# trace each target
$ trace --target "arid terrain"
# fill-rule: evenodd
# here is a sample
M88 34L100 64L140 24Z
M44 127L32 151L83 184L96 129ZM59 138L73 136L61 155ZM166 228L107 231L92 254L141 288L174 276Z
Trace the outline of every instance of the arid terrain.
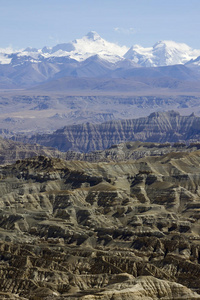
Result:
M137 118L135 119L115 120L106 122L99 124L86 123L66 126L50 134L36 134L29 137L22 135L13 135L12 139L25 143L37 143L47 147L53 147L61 151L68 151L70 150L80 152L90 152L96 150L104 150L115 144L132 141L155 142L161 143L172 142L184 142L189 143L194 142L198 142L200 138L200 118L193 113L188 116L181 116L178 112L172 111L166 112L155 112L146 117Z
M28 48L11 53L4 49L0 56L0 244L0 299L25 300L152 300L161 299L165 300L200 299L200 128L200 98L199 94L200 66L200 50L193 49L186 45L169 41L160 41L148 49L137 45L128 49L103 40L96 32L89 32L86 36L69 43L59 44L51 48L45 47L41 49Z
M30 299L34 300L47 299L165 299L200 299L199 280L200 268L199 264L200 250L199 242L200 236L199 214L200 202L199 186L200 182L200 151L176 144L176 149L183 147L187 151L161 153L162 149L169 149L169 145L130 143L110 148L111 153L131 153L137 150L152 151L152 155L133 160L131 156L125 160L110 155L110 161L92 162L73 160L69 161L41 156L18 161L14 164L1 167L0 172L1 179L0 226L1 244L0 285L1 299Z
M200 300L200 60L199 21L200 1L156 1L80 1L10 1L2 0L0 12L1 31L0 48L0 300Z
M200 142L199 117L194 114L182 115L174 111L152 113L148 116L132 119L126 119L126 114L119 120L108 114L99 114L100 119L107 122L99 124L93 111L92 101L97 101L99 107L102 98L91 97L79 98L70 97L57 103L61 112L70 99L73 111L78 102L82 105L77 117L80 122L86 102L92 113L91 123L69 125L52 132L56 125L60 128L59 113L49 127L46 117L47 111L54 113L55 100L20 97L5 100L2 104L2 115L13 108L13 114L23 113L16 123L11 116L3 121L9 126L1 127L2 136L10 139L0 139L0 247L1 251L0 270L0 299L45 300L79 299L84 300L106 300L194 299L200 299L200 222ZM172 107L172 103L187 109L198 108L199 97L187 96L169 98L143 97L133 98L124 98L118 102L116 97L107 102L108 98L104 98L105 112L107 105L112 106L115 99L117 111L121 113L119 103L134 110L135 104L145 115L153 103ZM27 118L37 116L34 122L39 125L32 130L33 123L28 123L24 116L28 111ZM65 116L67 122L75 122L76 112L71 119ZM38 121L38 112L44 125ZM48 127L50 133L44 133Z
M94 124L117 120L135 119L146 117L155 112L165 112L173 110L180 113L181 116L188 116L194 113L196 117L200 116L200 101L199 92L195 92L195 88L192 92L182 92L162 90L158 89L151 91L146 91L141 88L137 92L134 88L132 92L128 92L127 88L115 92L111 86L111 91L96 91L92 89L85 91L77 88L74 92L66 89L65 93L58 87L58 91L42 91L14 90L0 91L0 133L8 137L13 135L22 134L29 137L34 134L43 133L51 133L66 126L87 123ZM66 80L62 83L66 87Z

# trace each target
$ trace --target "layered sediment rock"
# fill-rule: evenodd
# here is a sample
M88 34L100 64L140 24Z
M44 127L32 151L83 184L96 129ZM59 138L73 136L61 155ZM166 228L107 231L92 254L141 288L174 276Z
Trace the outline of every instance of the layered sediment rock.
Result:
M143 117L138 119L132 119L116 121L111 121L100 124L93 124L89 123L67 126L56 131L52 134L35 135L28 139L22 137L17 140L29 143L37 143L49 147L55 147L61 151L66 151L71 150L75 151L88 152L96 150L102 150L107 148L114 144L130 141L156 142L160 143L169 142L192 141L198 141L200 137L200 117L195 117L193 113L189 116L182 116L178 113L173 111L168 112L161 112L153 113L147 117Z
M65 156L57 150L52 148L47 148L37 144L38 145L24 144L19 142L15 142L11 140L5 139L4 139L0 137L0 165L3 165L16 162L16 160L28 158L33 157L40 155L43 155L51 157L60 157L64 158Z
M0 165L5 165L11 163L15 163L17 160L34 157L41 155L44 155L48 157L52 157L61 158L67 160L77 160L93 162L101 162L120 161L125 160L138 159L147 156L160 156L172 152L189 152L200 149L200 142L194 142L187 145L184 143L155 143L145 142L147 143L136 141L138 142L128 142L117 145L113 145L109 148L105 150L94 151L89 153L85 153L77 152L73 151L61 152L54 148L50 148L42 146L38 144L24 144L19 142L15 142L11 140L0 138Z
M200 267L199 263L200 251L200 229L199 225L200 211L200 174L199 170L200 160L200 151L169 153L162 156L144 157L136 161L104 162L94 163L47 158L43 156L19 161L12 165L0 168L0 255L0 296L16 299L123 299L200 299Z

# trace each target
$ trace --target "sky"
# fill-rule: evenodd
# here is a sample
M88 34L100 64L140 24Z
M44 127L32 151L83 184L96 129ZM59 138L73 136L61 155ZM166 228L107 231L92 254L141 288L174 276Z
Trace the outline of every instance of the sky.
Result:
M153 46L157 41L164 40L173 40L177 42L184 42L193 48L200 49L200 0L98 0L13 0L0 0L0 48L11 47L15 49L19 49L29 47L41 48L44 46L53 46L59 43L69 42L82 37L90 31L96 31L103 38L111 42L130 47L137 44L147 47Z

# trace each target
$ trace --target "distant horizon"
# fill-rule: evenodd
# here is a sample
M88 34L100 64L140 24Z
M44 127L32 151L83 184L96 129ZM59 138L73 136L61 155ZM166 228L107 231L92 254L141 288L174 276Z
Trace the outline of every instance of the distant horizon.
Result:
M200 41L199 37L200 27L200 20L199 16L200 6L200 0L169 0L165 2L158 0L103 0L99 1L85 0L60 0L56 2L53 0L44 1L36 0L32 1L20 0L1 0L0 21L1 30L0 35L0 48L5 48L22 49L27 47L31 47L39 49L45 46L50 47L62 43L73 41L75 39L79 39L91 31L96 31L103 39L121 46L125 46L130 47L137 44L147 47L152 46L157 42L161 40L170 40L179 43L184 43L195 49L200 49Z

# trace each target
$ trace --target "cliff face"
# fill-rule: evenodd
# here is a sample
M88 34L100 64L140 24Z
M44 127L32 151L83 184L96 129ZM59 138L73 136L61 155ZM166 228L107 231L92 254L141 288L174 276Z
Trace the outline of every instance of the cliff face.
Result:
M142 158L136 161L106 162L93 163L77 161L66 161L41 157L18 161L13 165L0 167L0 237L1 260L0 269L0 296L5 297L36 300L47 299L165 299L200 299L200 267L199 263L200 249L199 209L200 205L200 174L199 170L200 160L200 150L187 153L182 152Z
M177 113L172 111L165 113L154 113L147 117L143 118L117 121L112 121L100 124L92 124L88 123L84 124L68 126L56 131L52 134L36 135L29 139L24 139L24 141L31 143L38 143L45 146L55 147L61 151L73 150L87 152L97 150L106 149L112 145L127 141L132 141L161 142L167 142L188 141L199 140L200 136L200 118L193 116L195 115L185 116L181 116Z

